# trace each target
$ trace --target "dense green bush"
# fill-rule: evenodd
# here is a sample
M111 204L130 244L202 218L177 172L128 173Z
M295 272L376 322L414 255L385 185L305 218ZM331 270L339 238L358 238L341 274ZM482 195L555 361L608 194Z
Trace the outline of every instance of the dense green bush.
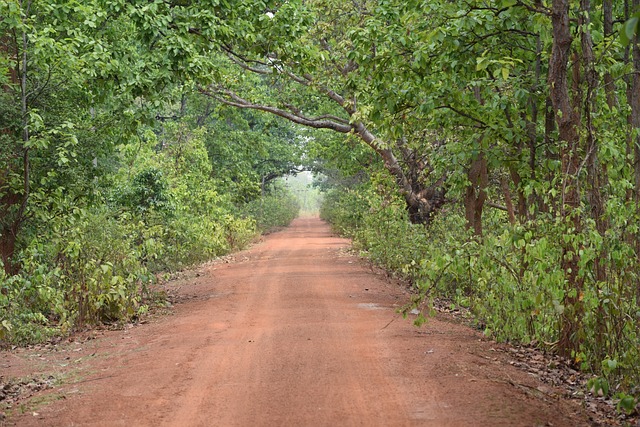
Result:
M325 198L321 216L332 223L336 230L354 238L354 245L374 262L408 279L423 299L438 297L449 299L451 303L469 308L474 315L476 323L487 335L502 341L533 343L547 349L553 349L558 338L564 293L564 273L561 267L562 243L557 236L563 235L564 223L553 218L505 228L503 212L488 212L485 219L485 235L479 239L466 229L463 214L451 207L447 214L439 215L429 228L409 224L402 201L379 195L367 185L356 189L331 190ZM582 242L583 259L584 293L580 298L584 306L583 346L573 359L582 369L603 376L603 381L619 384L629 389L640 381L640 339L637 329L640 312L634 298L629 275L634 278L632 250L619 236L607 244L616 248L609 251L611 258L598 260L610 270L608 282L596 282L590 272L601 240L593 229L587 229L574 237Z
M263 233L271 232L288 225L298 216L300 208L299 204L295 197L285 188L274 188L272 191L246 204L242 209L245 216L255 219L256 225L259 231Z
M128 145L121 148L121 166L102 193L70 200L62 188L46 196L33 195L33 222L27 225L16 260L21 267L18 274L8 276L3 269L0 275L0 340L16 343L38 342L87 324L128 320L145 311L144 299L159 272L177 270L245 247L256 235L255 219L233 215L235 209L228 196L218 195L214 182L210 178L211 166L202 142L196 137L185 140L180 146L179 157L173 149L157 153L152 149L157 143L153 134L149 134L146 143L141 143L133 153Z
M140 261L139 250L132 237L135 224L122 219L116 219L104 208L76 209L73 213L59 218L54 232L34 237L20 254L21 270L19 274L11 276L0 276L0 285L7 298L1 315L5 330L5 336L14 342L24 343L41 341L54 334L66 332L70 327L102 321L113 321L134 316L141 310L139 290L142 285L150 282L152 277Z
M47 194L32 193L31 221L26 224L15 260L21 267L16 275L0 274L0 340L21 343L37 342L87 324L128 320L146 311L145 296L150 294L157 273L178 270L245 247L261 232L267 232L287 225L298 215L299 205L291 193L282 186L270 185L265 195L238 208L232 201L236 198L230 193L219 194L219 182L212 178L212 165L200 132L189 132L178 126L166 126L162 133L146 132L132 142L119 147L113 169L93 194L73 196L62 186Z
M334 230L348 237L353 237L361 227L364 219L365 212L368 207L367 201L364 194L359 194L359 191L366 191L366 188L361 189L336 189L328 191L323 200L320 210L320 217L332 224Z

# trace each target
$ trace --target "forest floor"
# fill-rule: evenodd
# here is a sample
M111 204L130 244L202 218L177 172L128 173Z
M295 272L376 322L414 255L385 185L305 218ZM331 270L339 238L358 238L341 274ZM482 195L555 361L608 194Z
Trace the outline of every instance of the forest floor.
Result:
M174 305L140 323L117 330L91 330L56 343L0 352L0 382L4 381L5 398L14 386L29 393L0 409L0 425L13 426L454 426L572 426L597 424L582 400L565 398L566 391L543 382L515 358L520 351L484 338L481 333L441 312L418 329L396 312L411 300L408 290L348 251L350 241L334 236L327 225L315 218L298 218L288 229L269 235L251 249L184 274L166 285Z

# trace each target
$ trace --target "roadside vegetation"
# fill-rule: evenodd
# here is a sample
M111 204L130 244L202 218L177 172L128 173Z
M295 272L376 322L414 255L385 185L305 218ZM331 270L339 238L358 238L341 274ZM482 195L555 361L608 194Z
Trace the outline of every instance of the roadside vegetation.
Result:
M0 333L5 341L30 342L89 323L129 318L144 311L143 299L157 272L176 269L242 247L256 234L285 224L297 211L296 190L279 182L279 178L306 169L322 174L326 195L322 214L379 263L409 278L426 299L439 295L472 309L487 335L503 340L532 343L570 359L574 365L593 374L592 392L617 398L623 411L636 411L640 370L640 77L640 0L570 0L246 1L0 0L0 253L4 269L0 277Z

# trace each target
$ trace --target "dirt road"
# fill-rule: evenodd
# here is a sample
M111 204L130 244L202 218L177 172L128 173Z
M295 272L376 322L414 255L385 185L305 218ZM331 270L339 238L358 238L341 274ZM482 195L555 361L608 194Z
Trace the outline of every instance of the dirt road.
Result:
M81 339L39 354L15 353L3 354L0 363L10 374L26 368L65 376L62 384L38 396L47 403L27 409L25 414L12 415L7 425L70 426L407 426L588 425L576 405L557 398L527 374L512 367L494 348L496 344L482 340L481 334L466 327L434 318L419 330L394 312L409 300L407 292L344 251L349 242L331 235L329 228L318 219L303 218L296 220L290 228L272 235L248 251L236 255L234 262L211 264L176 285L183 302L176 304L171 315L157 317L145 324L122 331L104 332L95 339Z

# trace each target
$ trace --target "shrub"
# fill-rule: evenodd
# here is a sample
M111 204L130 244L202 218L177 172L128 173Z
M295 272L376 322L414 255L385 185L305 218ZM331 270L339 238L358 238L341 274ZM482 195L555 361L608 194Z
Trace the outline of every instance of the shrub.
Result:
M300 208L299 204L293 195L285 189L277 189L265 195L246 204L242 209L244 215L255 220L257 229L262 233L267 233L288 225L298 216Z
M375 263L409 280L423 298L440 297L450 299L453 304L468 307L474 315L478 326L488 335L502 341L532 343L552 349L558 339L565 292L565 276L561 266L563 250L561 235L579 242L584 289L581 299L583 306L582 348L572 357L583 369L606 377L609 384L615 381L628 389L640 381L640 338L637 327L640 311L633 295L636 278L633 249L620 234L605 242L591 224L579 233L567 233L565 221L549 216L521 225L505 226L503 218L493 211L485 213L485 235L480 239L466 230L463 214L452 207L436 217L429 228L410 224L401 200L378 194L365 185L364 188L332 190L325 197L321 212L323 218L331 222L336 230L354 239L354 245ZM604 244L611 245L597 261L607 272L607 281L596 281L592 271ZM603 372L603 360L617 367Z

